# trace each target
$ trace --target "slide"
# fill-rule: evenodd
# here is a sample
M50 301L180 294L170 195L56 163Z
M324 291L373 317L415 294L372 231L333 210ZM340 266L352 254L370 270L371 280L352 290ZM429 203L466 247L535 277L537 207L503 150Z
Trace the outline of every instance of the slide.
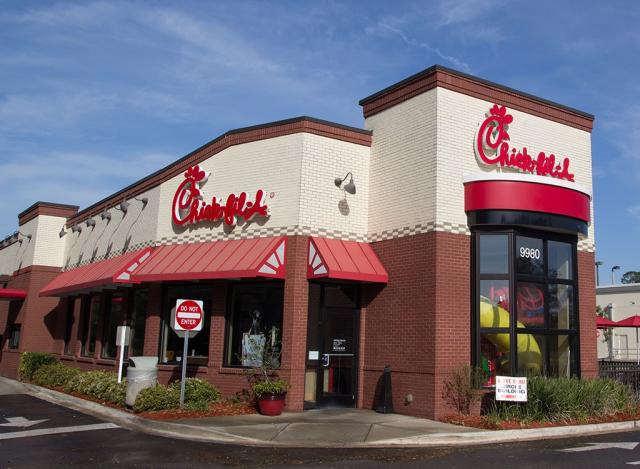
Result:
M540 348L535 338L532 334L525 334L519 333L517 346L518 362L527 364L527 374L540 374L542 367L542 360ZM480 326L483 328L509 328L509 313L502 307L492 305L489 299L481 296L480 307ZM500 333L498 334L486 334L487 339L497 347L499 351L505 353L509 351L509 333ZM525 326L518 321L517 326L519 330Z

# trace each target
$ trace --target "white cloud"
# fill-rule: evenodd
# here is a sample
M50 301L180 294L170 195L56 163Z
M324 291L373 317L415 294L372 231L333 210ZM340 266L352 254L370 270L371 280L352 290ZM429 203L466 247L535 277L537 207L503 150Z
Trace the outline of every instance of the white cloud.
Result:
M443 0L439 6L439 26L446 26L470 22L486 15L504 2L501 0Z

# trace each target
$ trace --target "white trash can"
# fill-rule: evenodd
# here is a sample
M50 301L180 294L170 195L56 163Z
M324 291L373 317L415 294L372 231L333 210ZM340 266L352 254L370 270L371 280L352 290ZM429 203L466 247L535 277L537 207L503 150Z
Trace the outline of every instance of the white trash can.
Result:
M127 369L127 374L126 405L133 406L139 392L143 389L155 386L157 383L157 366L158 358L146 356L134 356L129 358L129 366Z

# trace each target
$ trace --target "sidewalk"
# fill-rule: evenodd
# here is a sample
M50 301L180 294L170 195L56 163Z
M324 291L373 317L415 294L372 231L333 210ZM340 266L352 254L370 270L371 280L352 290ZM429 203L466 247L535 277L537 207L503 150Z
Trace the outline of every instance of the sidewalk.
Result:
M256 446L307 447L392 447L402 446L414 447L472 445L579 436L640 429L640 421L544 428L539 429L492 431L479 430L396 414L379 414L369 410L353 409L337 409L308 411L300 413L286 413L277 417L267 417L260 415L248 415L167 421L155 421L139 417L132 413L115 409L34 385L21 383L0 376L0 403L2 394L15 393L25 393L49 402L79 411L116 424L127 429L160 436L197 441Z

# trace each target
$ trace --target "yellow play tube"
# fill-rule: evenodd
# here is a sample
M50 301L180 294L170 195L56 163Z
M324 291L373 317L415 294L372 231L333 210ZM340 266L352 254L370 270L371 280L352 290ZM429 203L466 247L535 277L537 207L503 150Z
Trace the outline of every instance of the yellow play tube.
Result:
M519 333L517 336L517 349L518 363L522 365L518 368L522 369L525 364L527 374L540 374L541 370L542 360L540 348L535 338L532 334L523 334ZM509 313L502 307L492 305L489 299L481 296L480 307L480 326L483 328L509 328ZM508 333L501 333L497 334L487 334L486 338L497 347L500 352L506 353L510 351ZM518 321L517 328L525 328L524 324Z

